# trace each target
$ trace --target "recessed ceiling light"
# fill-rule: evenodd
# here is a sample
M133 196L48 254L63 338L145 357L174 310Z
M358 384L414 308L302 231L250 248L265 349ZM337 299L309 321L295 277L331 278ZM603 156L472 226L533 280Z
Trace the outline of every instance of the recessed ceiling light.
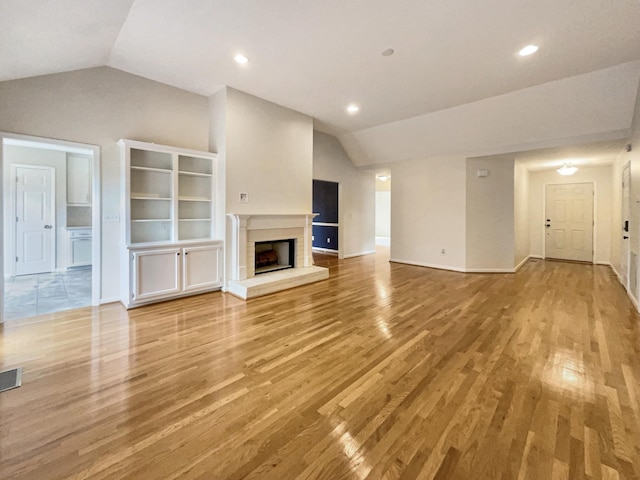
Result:
M356 113L359 111L359 107L357 105L351 104L352 105L347 106L347 112L351 113L352 114Z
M240 64L246 64L249 60L247 57L241 54L237 54L234 58L235 61Z
M387 181L390 177L387 175L378 175L377 179L378 178L381 181Z
M519 53L520 56L527 56L532 54L538 51L539 47L535 45L528 45L520 50Z

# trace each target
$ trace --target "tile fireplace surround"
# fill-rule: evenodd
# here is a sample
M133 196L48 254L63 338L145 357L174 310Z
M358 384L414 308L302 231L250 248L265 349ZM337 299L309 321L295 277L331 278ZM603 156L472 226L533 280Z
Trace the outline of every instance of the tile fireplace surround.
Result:
M231 257L231 266L227 288L228 292L245 300L329 278L328 269L313 265L312 248L312 220L316 214L284 214L280 215L266 214L228 214L232 222ZM281 239L295 239L295 268L255 275L255 242L280 240Z

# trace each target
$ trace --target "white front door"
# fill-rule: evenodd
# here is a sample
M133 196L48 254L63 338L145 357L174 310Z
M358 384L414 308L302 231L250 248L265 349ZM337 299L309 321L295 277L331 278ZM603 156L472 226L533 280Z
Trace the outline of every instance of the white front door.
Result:
M622 282L625 288L628 288L629 266L629 255L630 251L629 232L630 210L630 165L627 163L622 172L622 227L621 250L621 270Z
M54 234L52 190L53 173L51 168L44 168L23 167L17 166L16 170L16 195L15 199L16 215L16 275L25 275L52 271L52 245Z
M545 252L546 258L591 262L593 261L593 183L577 183L576 184L546 185Z

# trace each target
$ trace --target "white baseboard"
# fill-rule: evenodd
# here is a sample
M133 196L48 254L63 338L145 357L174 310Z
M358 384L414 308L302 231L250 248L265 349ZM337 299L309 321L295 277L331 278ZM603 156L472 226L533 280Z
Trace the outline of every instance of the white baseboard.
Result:
M627 294L634 306L636 310L636 311L640 311L640 307L637 300L633 294L629 291L627 291Z
M531 257L530 255L526 257L525 257L519 264L515 266L514 271L515 272L516 272L523 266L528 262Z
M465 268L436 264L420 262L410 261L401 259L391 258L390 262L412 265L442 270L446 270L451 271L462 273L515 273L515 269L489 268Z
M621 275L617 270L613 264L609 264L609 265L617 277L620 284L621 283L625 288L627 287L623 284L623 280Z
M347 258L351 258L355 257L369 255L374 254L377 252L374 250L372 251L368 251L357 253L346 255L344 256L345 260Z
M120 297L112 297L108 298L101 298L99 302L100 302L100 305L111 303L120 302Z
M516 270L513 268L500 269L490 268L471 268L469 269L464 269L465 274L466 273L515 273Z
M375 239L375 244L381 246L390 246L391 241L390 237L376 236Z
M312 250L314 252L326 254L333 254L338 255L338 250L327 249L318 247L313 247Z
M424 267L437 269L442 270L446 270L458 272L462 273L466 273L465 269L463 268L449 266L433 264L430 263L418 262L406 260L394 258L390 258L390 262L405 264Z

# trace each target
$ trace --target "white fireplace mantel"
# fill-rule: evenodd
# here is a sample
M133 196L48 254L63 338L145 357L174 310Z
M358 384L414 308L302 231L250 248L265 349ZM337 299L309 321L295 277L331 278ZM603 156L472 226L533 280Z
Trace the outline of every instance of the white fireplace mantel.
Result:
M296 268L313 267L312 246L312 220L317 214L310 213L306 214L241 214L227 213L232 222L231 235L231 267L229 280L237 282L254 277L253 264L249 265L248 259L252 256L250 247L255 240L260 241L277 240L285 238L294 238L298 239L296 250Z

